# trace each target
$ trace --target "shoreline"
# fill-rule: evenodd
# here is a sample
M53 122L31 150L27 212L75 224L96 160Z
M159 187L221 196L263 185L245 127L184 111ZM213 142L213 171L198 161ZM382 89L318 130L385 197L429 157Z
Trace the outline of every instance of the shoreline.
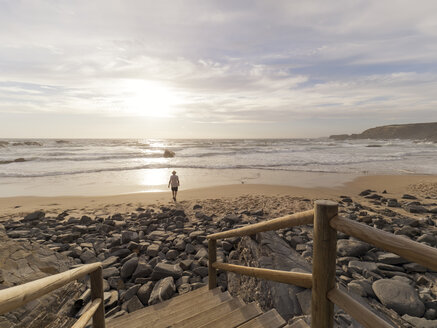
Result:
M380 192L387 191L387 197L399 197L406 193L413 191L419 192L425 190L427 195L437 198L437 175L370 175L357 177L351 181L331 187L306 187L291 185L253 184L232 184L203 188L181 189L178 195L178 202L182 203L198 200L229 198L233 198L245 195L270 196L289 196L313 199L331 199L336 200L343 195L356 195L366 189L372 189ZM99 214L121 211L133 210L137 207L155 204L173 204L170 191L165 192L147 192L94 196L20 196L0 198L0 221L7 218L18 216L22 214L38 210L43 210L49 212L58 212L62 210L75 210L82 213L102 209Z

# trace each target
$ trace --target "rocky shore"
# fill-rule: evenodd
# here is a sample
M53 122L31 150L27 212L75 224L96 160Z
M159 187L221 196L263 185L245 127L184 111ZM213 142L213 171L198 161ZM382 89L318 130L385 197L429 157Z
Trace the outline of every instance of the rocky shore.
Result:
M58 213L39 211L20 217L12 217L2 222L9 241L39 245L52 254L58 254L68 266L102 261L104 266L105 307L106 317L117 317L200 287L207 283L207 234L214 233L312 208L313 200L287 196L251 196L228 199L214 199L182 202L176 205L152 205L135 207L130 211L105 215L101 208L79 215L77 209ZM401 258L339 233L338 237L337 272L338 282L363 303L377 310L400 327L437 327L437 274ZM414 189L397 200L384 191L365 190L358 195L347 195L339 197L340 211L350 219L436 247L437 243L437 204L431 193L421 194ZM303 226L242 238L231 238L218 242L217 257L219 261L286 270L310 271L312 255L312 226ZM241 296L246 301L257 301L264 310L274 307L289 322L299 319L309 320L310 291L302 288L258 280L220 271L218 278L219 286ZM79 315L87 306L87 283L83 283L74 296L75 304L70 304L72 317ZM340 327L359 326L350 316L337 310L336 321ZM23 269L1 267L0 278ZM5 288L20 281L5 283L4 277L0 282ZM17 253L15 261L21 260ZM18 328L20 323L12 322Z
M423 140L437 142L437 122L430 123L401 124L393 125L389 125L376 127L368 129L359 134L353 134L331 135L330 138L336 140L359 139L402 139Z

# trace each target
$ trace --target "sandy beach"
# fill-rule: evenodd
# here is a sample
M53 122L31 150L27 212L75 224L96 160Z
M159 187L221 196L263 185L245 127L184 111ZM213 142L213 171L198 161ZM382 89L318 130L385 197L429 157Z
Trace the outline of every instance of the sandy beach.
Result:
M210 201L220 199L232 200L244 196L256 196L281 197L285 196L307 198L311 200L322 199L339 200L340 196L345 195L351 197L357 196L362 190L371 189L380 193L385 190L388 198L397 198L406 193L414 193L424 198L437 198L437 176L433 175L376 175L372 176L360 176L349 182L334 185L334 187L302 187L303 182L298 179L298 186L293 186L258 184L237 184L205 188L181 189L178 196L178 204L183 207L187 207L197 201ZM136 193L106 196L74 196L52 197L10 197L0 198L0 220L15 218L33 211L42 210L48 213L57 213L67 210L78 215L109 215L113 213L133 211L137 208L142 206L172 204L171 191L166 192L154 192ZM319 178L329 181L332 176L326 175ZM318 183L327 186L327 181ZM286 205L278 204L278 208Z
M260 222L311 209L316 199L328 199L338 202L340 213L348 218L366 223L383 230L436 246L437 175L359 176L348 182L335 184L331 187L309 187L259 184L236 184L206 188L180 189L177 202L171 201L171 192L144 192L109 196L19 197L0 198L0 223L4 224L3 237L7 243L0 258L4 263L2 270L3 278L8 285L44 276L49 266L52 273L66 270L55 264L82 264L104 261L107 290L114 298L106 303L106 318L115 318L156 303L158 299L166 299L206 285L208 272L206 256L208 252L205 234L226 230L241 224ZM338 267L343 273L337 278L349 291L370 299L374 307L387 316L397 325L406 321L415 325L420 320L433 324L437 314L434 310L434 295L437 291L437 276L419 265L402 261L393 263L385 259L387 254L358 241L340 236L338 243ZM255 299L265 312L274 307L289 323L299 320L308 320L308 314L303 309L309 306L301 298L298 306L295 293L288 294L287 299L271 297L261 282L222 273L218 276L220 286L234 295L240 295L247 304ZM294 256L282 270L291 270L300 260L308 269L312 259L312 227L286 228L271 235L286 249L281 251ZM239 239L232 238L219 244L226 262L236 257L235 263L263 267L256 255L264 243L260 241L255 250ZM372 285L380 281L395 284L396 293L403 293L406 288L415 300L413 305L381 303L372 291ZM27 263L37 271L30 274L9 259L16 253L24 257L20 265ZM388 278L414 280L416 290L404 282L398 285ZM74 319L64 315L57 316L67 324ZM46 256L44 252L52 254L49 262L41 262ZM332 174L318 184L327 185ZM62 312L67 313L70 305L64 304ZM166 277L170 266L174 277ZM164 287L166 279L171 279L170 287ZM352 320L350 316L343 314L347 323ZM135 273L125 273L131 265ZM17 321L8 317L7 325ZM76 297L77 289L68 290ZM397 312L386 312L386 306ZM252 259L246 258L248 252L252 254ZM406 313L414 317L400 317ZM86 291L82 285L80 293ZM369 276L367 265L372 271Z

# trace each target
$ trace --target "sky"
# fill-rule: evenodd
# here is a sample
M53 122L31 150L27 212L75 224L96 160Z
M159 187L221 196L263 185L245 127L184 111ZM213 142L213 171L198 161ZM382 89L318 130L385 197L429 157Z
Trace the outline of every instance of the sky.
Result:
M409 0L359 1L349 0L327 1L254 1L104 0L82 1L56 0L50 1L0 0L0 138L277 138L320 137L332 134L355 133L379 125L437 121L437 0L413 2Z

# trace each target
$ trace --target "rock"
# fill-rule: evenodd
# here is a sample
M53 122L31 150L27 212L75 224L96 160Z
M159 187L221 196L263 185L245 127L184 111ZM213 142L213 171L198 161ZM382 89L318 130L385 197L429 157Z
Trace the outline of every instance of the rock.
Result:
M173 277L168 277L163 279L162 279L158 282L156 284L152 291L151 295L149 299L148 304L151 305L162 302L163 301L168 299L173 295L176 290Z
M222 218L223 221L232 225L234 225L241 222L241 217L237 215L233 214L229 214Z
M97 262L97 259L94 253L91 251L87 249L80 255L80 257L81 261L85 264L87 264Z
M116 250L110 253L110 256L114 256L122 258L124 258L132 253L129 249L125 248L121 248Z
M235 259L237 264L263 268L287 271L311 272L311 265L283 240L275 231L258 233L255 239L248 237L242 237L237 250L231 251L228 258L230 264ZM302 314L302 310L296 295L305 289L292 285L287 285L270 281L264 281L246 277L230 272L226 273L229 293L238 294L245 302L255 301L260 304L275 308L282 317L287 321L292 318Z
M350 261L348 265L349 268L357 270L359 272L368 271L372 272L377 270L378 269L376 263L372 262L360 261Z
M139 242L139 237L137 232L133 231L123 231L121 235L121 244L126 244L132 241L137 242Z
M129 300L125 303L122 305L125 306L126 304L126 308L129 313L133 312L142 308L143 308L143 304L140 302L139 298L135 295Z
M109 267L113 265L118 262L118 257L114 256L111 256L107 258L102 262L103 268L105 268Z
M408 264L404 264L403 267L407 272L417 272L422 273L427 272L427 268L420 265L416 263L406 263Z
M135 285L134 285L127 290L126 291L123 295L122 293L122 298L121 296L122 301L126 301L130 300L133 296L137 294L137 292L141 286L142 285L137 284Z
M178 287L178 291L179 295L181 295L191 291L192 289L190 284L188 283L184 283L182 284Z
M171 260L175 260L178 257L179 253L178 251L174 250L169 250L166 254L166 258L171 261Z
M409 314L406 314L402 316L402 320L403 319L412 325L417 328L433 328L437 327L437 320L428 320L424 318L420 318L408 315Z
M23 218L22 222L31 222L36 220L40 220L44 218L45 217L45 213L41 211L38 211L31 213L27 215Z
M337 241L337 253L341 256L347 256L358 257L363 255L369 251L372 247L372 246L364 242L356 240L344 239L342 239Z
M85 216L82 216L79 222L80 225L84 225L87 226L92 224L93 222L93 221L89 216L83 215Z
M193 270L193 273L202 277L203 278L207 276L208 276L208 268L206 267L201 267L203 266L199 267L198 267Z
M153 282L150 281L140 287L137 292L137 296L144 306L147 306L148 304L149 299L153 289Z
M436 236L433 234L427 233L425 234L424 234L417 239L417 242L426 243L427 243L432 246L436 246L437 242Z
M109 277L118 276L119 274L119 270L116 268L114 267L111 267L103 269L103 277L104 279L108 279Z
M196 241L201 243L205 240L206 240L205 232L203 231L194 231L190 233L189 236L191 240L196 240Z
M193 260L187 259L188 260L184 260L179 263L180 266L183 271L189 270L193 262Z
M167 149L165 149L163 156L166 158L172 158L176 155L175 154L174 152Z
M375 294L382 304L395 311L400 315L408 314L409 315L418 317L422 317L425 311L425 306L420 300L416 291L412 286L405 282L393 279L381 279L373 282L372 288Z
M371 282L365 279L360 279L358 280L354 280L350 282L347 286L349 291L358 295L365 297L371 296L372 297L376 297L373 291Z
M212 221L212 218L209 216L203 213L198 211L198 212L195 213L195 217L200 220L203 221Z
M153 257L157 256L159 252L160 246L156 244L151 244L151 245L147 247L146 254L148 256Z
M159 280L163 278L171 276L172 277L176 279L180 278L181 277L183 272L179 264L174 265L170 264L162 263L158 263L154 268L151 277L152 280Z
M176 250L183 251L185 250L186 244L184 240L179 238L177 239L173 242L173 243Z
M310 315L311 313L311 302L312 298L311 291L312 290L309 289L305 290L296 294L299 304L302 310L303 314Z
M398 199L388 199L387 204L388 207L400 207L400 205L397 200Z
M393 265L408 263L409 262L396 254L390 253L382 253L384 254L379 254L377 258L377 261L383 263Z
M134 280L138 278L145 278L149 276L152 272L152 268L149 264L141 262L139 262L137 266L137 267L132 275L132 280Z
M208 250L205 248L200 248L195 255L195 259L208 258Z
M407 211L411 213L426 213L427 211L427 210L424 206L418 205L407 205L406 208Z
M196 252L196 250L192 244L186 244L185 251L188 254L192 254Z
M148 236L148 238L154 241L161 241L166 239L167 237L167 233L164 231L158 230L154 230L156 231L152 231Z
M416 200L417 198L415 196L407 194L404 194L402 197L402 199Z
M124 263L120 271L120 275L122 279L126 279L132 276L132 275L135 271L138 265L138 258L136 257L134 257Z
M429 319L427 320L432 320L437 319L437 310L436 310L432 308L428 308L425 313L424 318Z
M363 191L358 195L361 196L366 196L370 194L372 192L374 192L372 190L368 189Z
M109 284L111 288L119 290L124 289L125 287L123 280L119 277L121 276L112 276L107 279L108 283Z
M108 301L105 304L105 310L111 309L113 307L117 304L119 296L119 294L117 290L112 290L108 293L110 293L110 297Z
M340 196L341 200L341 202L349 204L353 202L353 201L350 197L346 196Z
M419 229L412 227L408 226L404 226L402 227L396 231L395 232L396 235L405 235L411 238L418 234L419 233Z
M233 246L232 244L225 240L223 241L222 242L222 246L223 250L227 251L228 252L232 250Z

